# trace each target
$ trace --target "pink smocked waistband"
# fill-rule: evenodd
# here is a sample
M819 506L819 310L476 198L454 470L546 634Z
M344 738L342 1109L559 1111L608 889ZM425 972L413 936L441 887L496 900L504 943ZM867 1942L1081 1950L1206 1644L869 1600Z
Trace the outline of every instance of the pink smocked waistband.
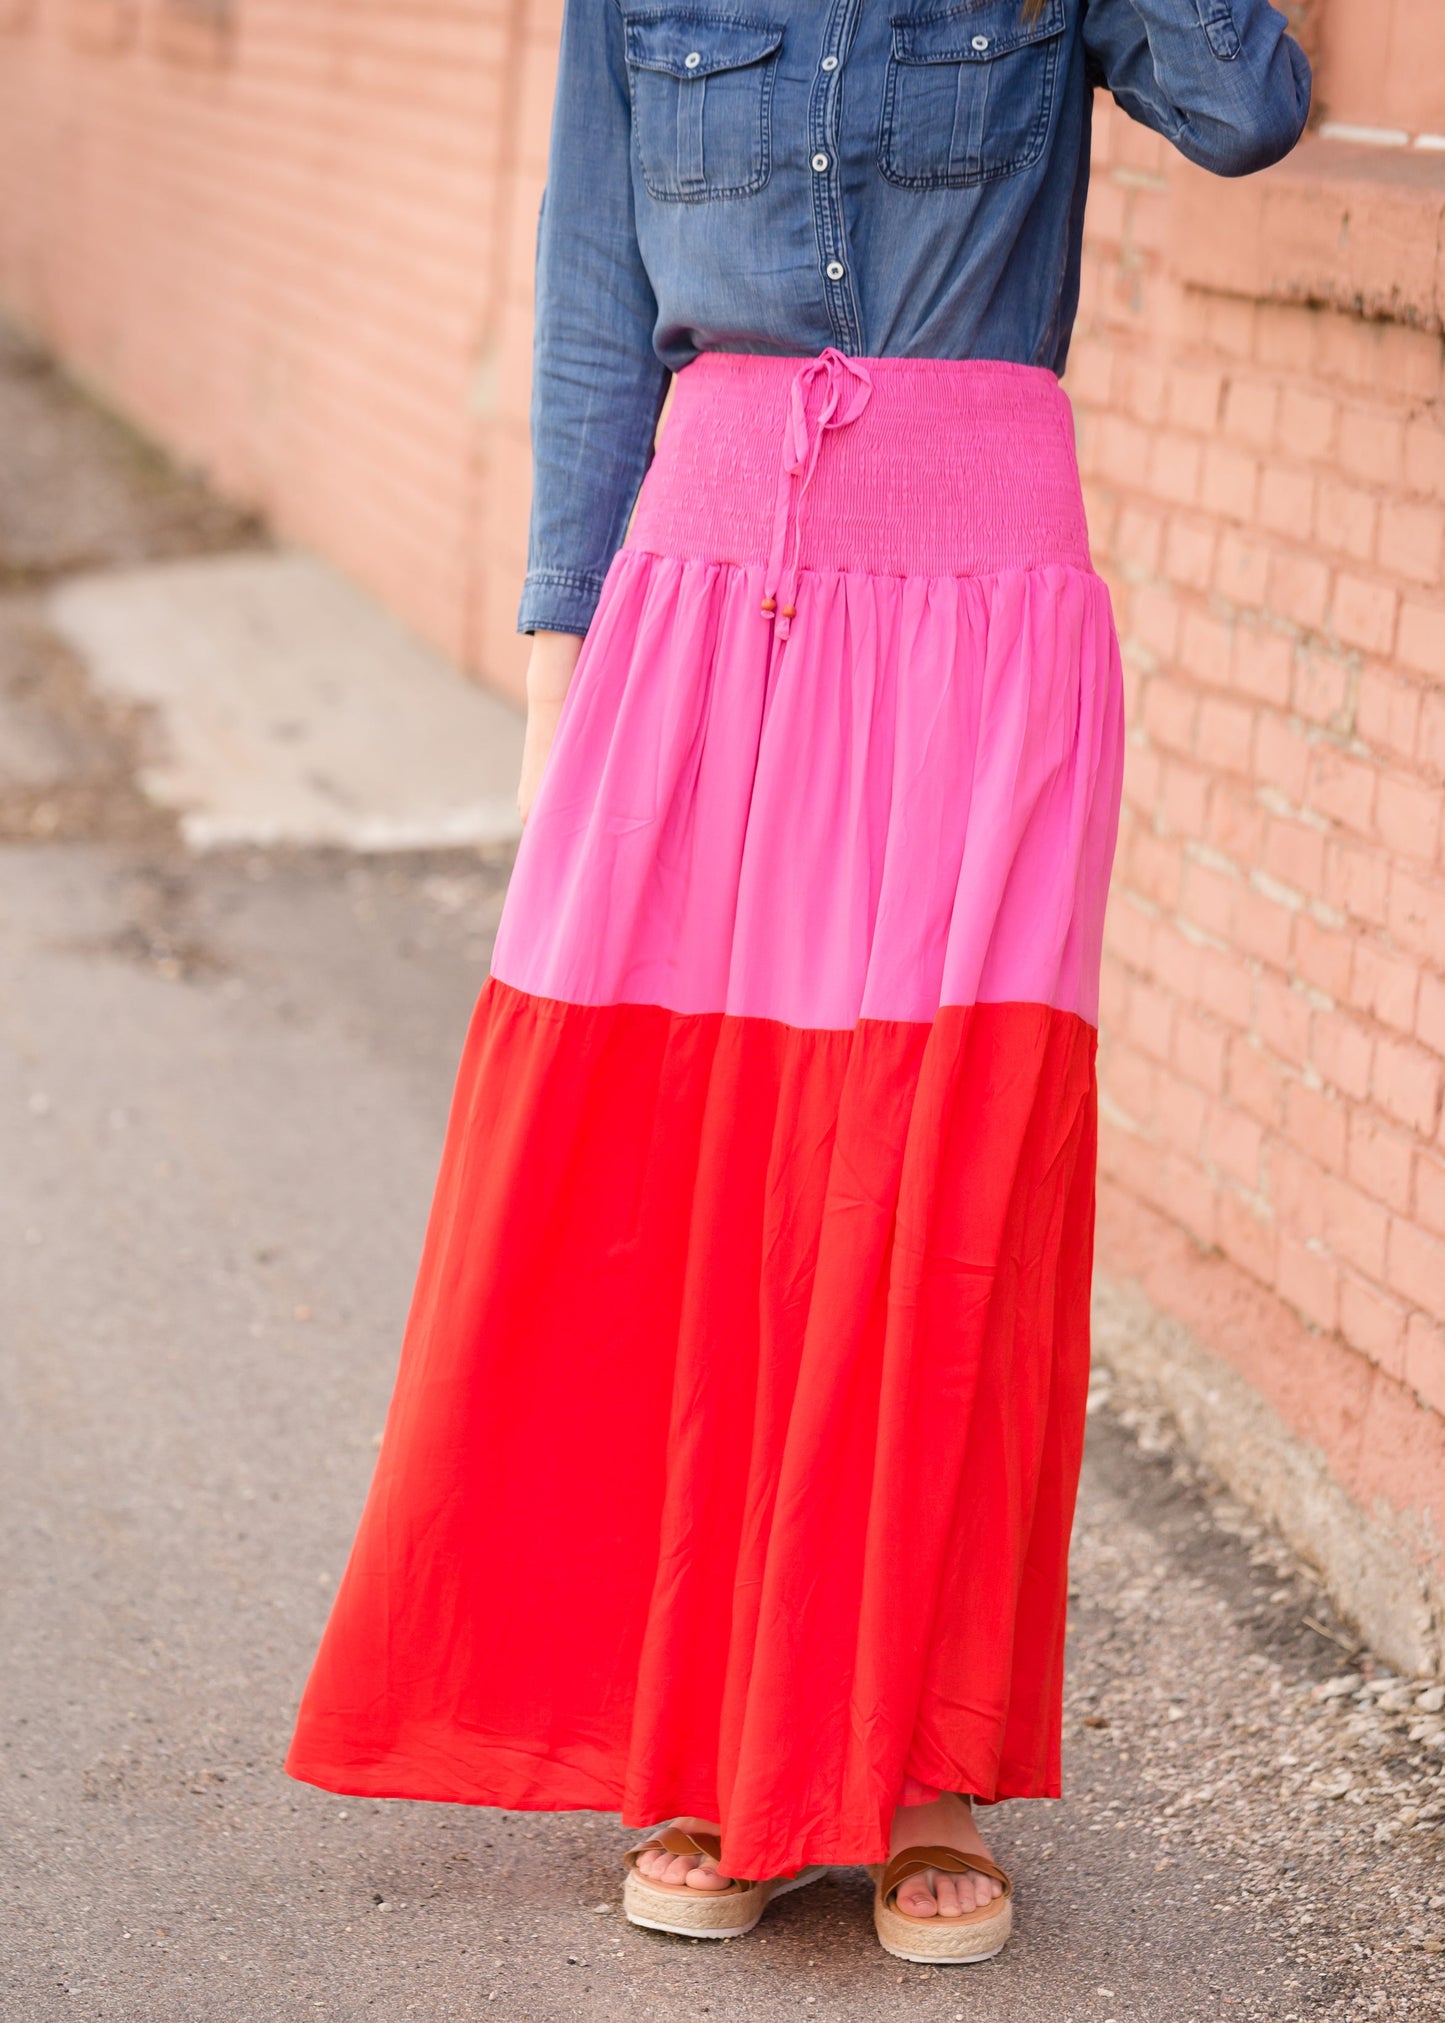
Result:
M628 545L649 552L770 568L787 549L784 568L906 576L980 575L1053 563L1091 568L1068 396L1045 368L989 360L848 359L830 351L815 359L705 352L678 375L657 453L639 497Z

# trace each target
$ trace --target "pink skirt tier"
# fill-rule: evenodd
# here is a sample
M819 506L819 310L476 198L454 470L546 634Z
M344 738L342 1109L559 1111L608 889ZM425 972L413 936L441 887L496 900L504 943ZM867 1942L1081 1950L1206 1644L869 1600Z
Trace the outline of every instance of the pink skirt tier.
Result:
M682 374L627 545L613 563L519 860L464 1060L378 1475L302 1706L288 1767L328 1789L528 1807L616 1807L635 1825L684 1811L722 1820L725 1867L744 1876L882 1856L899 1790L1056 1795L1068 1548L1087 1385L1099 955L1123 757L1120 666L1106 589L1089 564L1067 400L1049 373L1005 364L839 359L703 356Z

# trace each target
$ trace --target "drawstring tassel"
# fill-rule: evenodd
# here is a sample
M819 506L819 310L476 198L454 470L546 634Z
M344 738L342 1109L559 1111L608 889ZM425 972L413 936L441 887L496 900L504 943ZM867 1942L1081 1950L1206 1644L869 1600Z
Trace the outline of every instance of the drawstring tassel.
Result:
M761 612L775 621L775 637L787 639L791 621L797 614L796 587L800 564L803 502L817 466L825 433L855 421L872 395L872 380L865 367L831 347L801 367L791 382L771 546L765 576ZM826 390L815 421L810 425L806 404L816 378L826 378Z

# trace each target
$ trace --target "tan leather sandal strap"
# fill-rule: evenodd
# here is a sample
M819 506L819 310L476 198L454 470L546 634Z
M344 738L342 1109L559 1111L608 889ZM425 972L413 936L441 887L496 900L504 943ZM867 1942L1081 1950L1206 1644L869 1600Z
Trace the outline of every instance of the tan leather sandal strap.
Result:
M888 1904L902 1883L930 1869L952 1874L977 1873L997 1881L1006 1893L1010 1887L1009 1879L1004 1871L987 1857L941 1846L918 1846L902 1850L889 1861L879 1882L880 1897Z
M694 1854L716 1861L720 1859L721 1848L720 1837L704 1832L695 1833L673 1826L654 1836L633 1852L637 1854L658 1850L674 1855Z

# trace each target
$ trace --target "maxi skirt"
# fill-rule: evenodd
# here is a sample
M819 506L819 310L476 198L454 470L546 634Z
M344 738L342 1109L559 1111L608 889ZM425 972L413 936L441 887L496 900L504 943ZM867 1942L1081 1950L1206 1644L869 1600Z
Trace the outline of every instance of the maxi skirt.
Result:
M1089 558L1067 397L1048 371L1002 363L848 359L703 355L679 375L660 445L583 649L464 1052L394 1398L358 1536L302 1703L288 1770L331 1791L533 1809L600 1808L641 1826L683 1812L721 1821L724 1869L761 1878L811 1863L882 1860L898 1795L1057 1796L1069 1546L1084 1426L1096 1151L1096 1027L1103 911L1117 828L1123 748L1120 664L1108 595Z

